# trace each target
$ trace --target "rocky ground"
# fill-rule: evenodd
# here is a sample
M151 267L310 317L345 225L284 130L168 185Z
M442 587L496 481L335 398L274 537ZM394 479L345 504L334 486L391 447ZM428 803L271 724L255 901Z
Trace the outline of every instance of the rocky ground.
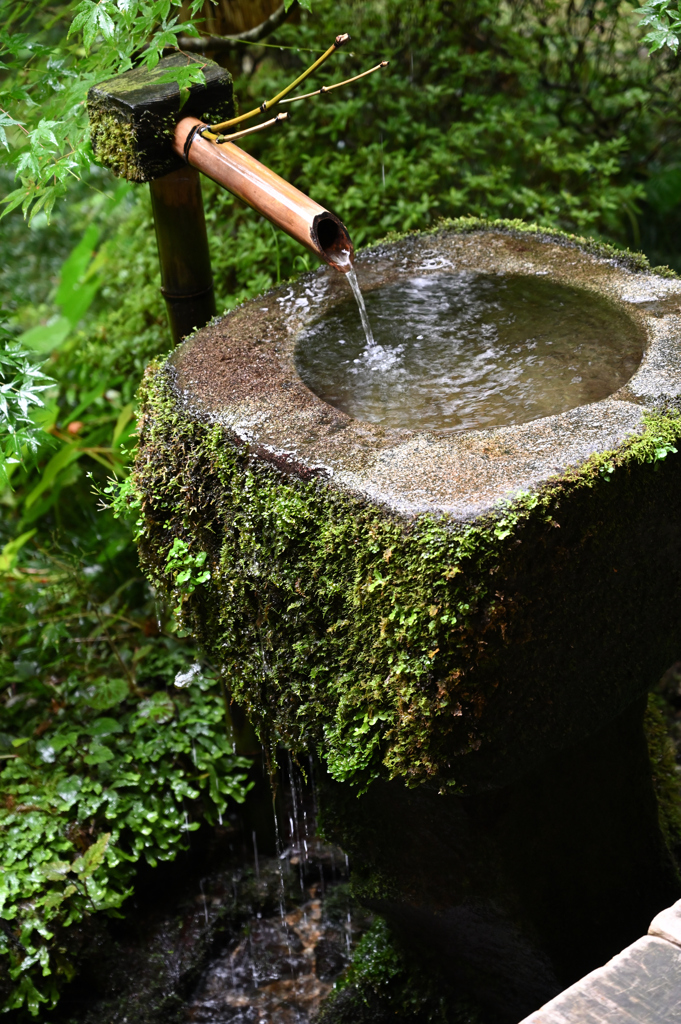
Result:
M143 871L134 897L124 906L125 914L120 920L93 921L88 926L78 975L67 988L49 1024L219 1024L308 1024L350 961L353 948L371 920L353 905L349 891L349 866L342 852L315 839L313 797L297 778L295 795L290 785L281 798L279 853L271 849L273 834L250 829L251 822L238 813L213 830L207 829L191 837L191 848L172 863Z

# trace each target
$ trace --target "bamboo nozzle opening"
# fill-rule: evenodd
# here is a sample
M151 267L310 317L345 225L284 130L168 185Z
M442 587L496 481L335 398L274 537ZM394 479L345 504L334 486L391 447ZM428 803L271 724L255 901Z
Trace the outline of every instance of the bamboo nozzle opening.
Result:
M343 272L347 272L352 269L352 261L354 254L353 246L345 226L336 216L328 211L324 211L314 217L311 233L326 262Z

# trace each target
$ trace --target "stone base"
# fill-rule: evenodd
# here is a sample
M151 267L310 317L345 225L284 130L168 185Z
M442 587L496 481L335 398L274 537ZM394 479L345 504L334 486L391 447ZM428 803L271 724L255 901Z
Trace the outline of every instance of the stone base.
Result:
M355 263L365 291L426 273L535 274L597 294L636 322L646 345L641 366L625 386L606 399L524 424L449 434L391 429L353 419L309 391L296 369L296 340L312 321L348 298L347 279L325 269L244 305L196 334L145 380L137 461L131 479L144 569L225 678L265 743L316 751L334 780L324 786L325 831L351 855L361 899L384 916L416 957L430 957L487 1007L493 1024L512 1024L643 934L652 916L679 896L681 887L660 831L642 722L646 692L678 654L681 643L681 454L681 281L651 273L637 257L514 224L483 225L465 220L433 233L373 247ZM173 545L187 553L180 573Z
M598 734L552 758L518 782L496 792L470 797L444 796L425 786L410 790L398 782L374 783L360 799L331 781L322 789L323 829L351 854L356 891L363 901L385 917L402 942L416 957L431 957L492 1013L494 1021L514 1023L641 935L654 915L680 895L679 876L660 835L643 724L645 701L638 701Z

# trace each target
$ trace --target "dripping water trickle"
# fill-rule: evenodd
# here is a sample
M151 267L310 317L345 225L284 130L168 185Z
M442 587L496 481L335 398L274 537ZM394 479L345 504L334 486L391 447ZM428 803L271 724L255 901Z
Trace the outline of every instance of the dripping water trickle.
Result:
M252 836L254 855L254 861L256 878L259 880L260 876L259 863L258 851L257 844L257 836L256 831L252 831Z
M271 809L274 827L274 855L264 852L262 834L249 828L244 834L238 869L235 864L227 880L233 891L225 904L235 909L235 919L250 905L248 922L238 922L227 943L210 962L200 982L191 1006L192 1020L240 1019L247 1006L249 1018L270 1024L308 1024L332 989L334 980L351 958L355 942L371 921L353 908L346 886L350 864L342 851L321 844L317 836L312 761L309 778L290 757L278 766L278 789L273 787ZM211 932L212 906L218 906L223 883L219 874L217 886L205 879L198 880L199 914L207 935ZM246 889L241 897L238 884L245 868ZM293 869L302 876L303 887L298 891L296 874L288 878ZM206 906L211 895L211 910ZM342 886L333 893L334 884Z
M373 348L375 344L373 335L366 308L355 270L350 268L346 275L351 287L358 306L368 348Z
M273 811L275 831L275 850L279 879L279 912L282 925L288 938L288 932L286 924L285 895L285 883L282 862L286 856L281 839L275 801L273 797Z
M199 883L200 890L203 902L203 906L206 926L208 926L209 922L207 903L204 887L204 881L202 878Z

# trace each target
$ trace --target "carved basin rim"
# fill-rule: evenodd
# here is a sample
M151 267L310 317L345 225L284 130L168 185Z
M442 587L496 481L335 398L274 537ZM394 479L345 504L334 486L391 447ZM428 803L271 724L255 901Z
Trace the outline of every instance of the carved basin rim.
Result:
M373 246L360 253L355 264L363 289L369 290L417 273L422 276L469 270L487 273L537 274L602 295L632 318L645 336L643 361L626 385L606 399L523 424L445 434L388 429L354 419L320 399L301 381L293 361L296 339L309 322L349 296L345 277L326 266L242 305L189 338L170 358L179 407L194 418L223 425L238 445L247 445L253 455L305 479L315 476L407 519L428 511L463 522L491 511L518 493L527 492L585 462L593 454L613 450L643 430L645 411L679 407L681 394L681 280L634 268L626 258L596 254L562 237L494 228L463 233L446 229Z

